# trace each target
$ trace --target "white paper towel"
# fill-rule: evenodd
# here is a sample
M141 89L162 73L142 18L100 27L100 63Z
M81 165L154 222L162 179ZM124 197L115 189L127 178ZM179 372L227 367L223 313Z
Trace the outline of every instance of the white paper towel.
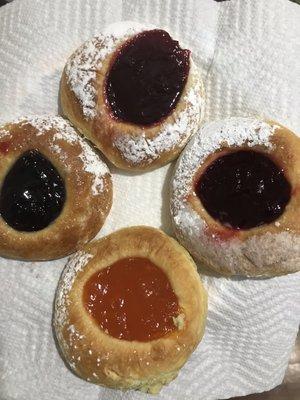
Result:
M0 10L0 119L7 120L21 114L54 113L58 111L57 97L60 75L67 57L82 41L99 32L104 25L124 19L150 22L170 29L172 33L191 48L205 78L207 97L206 120L231 115L258 114L272 117L300 132L299 104L300 100L299 26L300 6L285 0L245 0L217 3L210 0L63 0L16 0ZM294 342L300 318L300 273L284 277L262 280L203 277L209 293L209 307L207 328L203 341L174 382L164 388L156 399L175 400L213 400L267 390L280 383ZM65 366L55 347L51 326L52 307L55 288L65 260L42 263L28 263L0 259L0 400L97 400L146 399L152 396L133 391L124 393L91 385L74 376ZM122 227L138 224L145 224L159 227L172 234L168 206L168 187L173 164L152 172L144 174L132 174L118 171L114 168L114 202L112 210L100 236Z

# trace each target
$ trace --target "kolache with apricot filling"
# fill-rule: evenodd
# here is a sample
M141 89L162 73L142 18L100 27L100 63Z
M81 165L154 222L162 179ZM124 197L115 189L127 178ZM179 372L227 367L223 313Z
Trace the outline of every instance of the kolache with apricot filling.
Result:
M185 363L200 341L204 332L207 308L206 292L202 285L193 260L181 245L161 231L153 228L141 226L123 229L85 246L68 261L57 288L54 315L54 326L59 345L66 361L74 372L84 379L93 383L121 389L135 389L155 393L176 377L180 369Z

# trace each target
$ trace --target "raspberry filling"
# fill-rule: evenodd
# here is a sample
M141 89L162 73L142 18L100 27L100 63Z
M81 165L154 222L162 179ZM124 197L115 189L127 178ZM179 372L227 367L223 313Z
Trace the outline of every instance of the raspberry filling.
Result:
M106 78L105 89L107 101L112 115L115 119L139 125L150 125L158 122L169 115L176 106L184 89L188 76L190 64L190 51L181 49L177 41L173 40L168 33L163 30L155 29L138 34L124 43L119 49Z

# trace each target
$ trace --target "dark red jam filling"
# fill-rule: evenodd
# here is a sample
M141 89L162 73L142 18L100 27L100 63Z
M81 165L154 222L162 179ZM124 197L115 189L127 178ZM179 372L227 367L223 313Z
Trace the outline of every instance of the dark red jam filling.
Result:
M14 229L20 231L38 231L45 228L58 217L61 212L65 202L65 188L63 180L56 169L49 160L36 150L31 150L24 153L13 165L6 176L2 185L0 196L0 212L3 219Z
M208 213L222 224L231 228L244 230L253 228L261 225L273 222L284 212L285 208L291 197L291 186L284 174L283 170L278 167L269 157L259 152L247 150L241 150L221 156L210 164L206 169L196 184L195 190L197 195Z
M170 114L177 104L188 77L190 61L189 62L190 51L181 49L177 41L173 40L167 32L158 29L143 32L130 39L120 48L107 76L105 88L107 100L113 116L117 119L139 125L150 125L158 122Z

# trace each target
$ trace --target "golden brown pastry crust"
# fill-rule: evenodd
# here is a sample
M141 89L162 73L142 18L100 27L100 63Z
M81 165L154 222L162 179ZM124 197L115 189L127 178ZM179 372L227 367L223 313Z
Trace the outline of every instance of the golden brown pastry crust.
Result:
M171 203L171 209L175 229L179 239L198 260L219 273L226 275L271 276L286 274L300 270L300 194L299 190L300 174L300 139L292 132L278 123L260 121L253 118L231 118L227 120L209 124L198 132L199 137L215 132L214 150L200 159L197 167L183 166L185 153L179 161L173 183L173 193ZM277 165L281 166L292 187L292 196L283 213L275 222L246 230L233 230L224 226L208 214L194 190L195 184L208 165L219 156L240 149L247 149L256 150L267 154ZM244 128L249 129L249 133L244 134L244 140L237 145L228 143L217 137L233 125L242 134ZM204 147L203 140L196 140L185 151L187 157L202 151ZM183 197L176 186L186 172L189 177L184 184L187 188ZM265 139L259 139L263 129L269 129ZM257 144L250 140L257 135ZM186 225L183 216L183 209L185 214L185 221L189 221ZM198 229L197 239L194 235Z
M154 393L158 392L162 386L176 377L179 370L193 351L203 336L207 309L207 302L206 293L200 281L194 262L186 251L176 241L157 229L142 226L123 229L99 240L89 243L70 259L60 280L56 296L54 316L54 326L59 344L65 358L74 372L83 378L94 383L114 388L129 389L137 389ZM121 340L108 335L99 327L97 323L87 312L82 302L82 293L85 282L97 271L110 265L118 260L132 256L137 257L146 257L161 268L166 274L178 299L179 305L185 317L178 317L178 330L159 339L147 342Z
M145 30L156 28L133 23L127 29L123 28L123 35L114 35L114 29L109 29L109 32L92 39L84 44L72 54L64 70L61 81L61 103L64 114L78 130L95 144L113 164L122 169L140 171L153 169L161 166L176 158L189 139L196 131L200 123L204 94L203 86L197 69L192 59L188 79L178 104L168 117L159 123L148 127L144 127L116 120L112 117L106 102L104 86L107 72L118 48L127 40L134 35ZM83 67L86 68L87 60L90 69L96 68L96 73L87 79L90 91L90 97L85 98L83 94L86 87L79 83ZM101 57L101 51L105 56ZM98 56L99 60L95 62Z
M29 260L48 260L63 257L77 250L82 245L95 236L103 224L111 206L112 200L112 185L110 173L106 166L95 153L90 146L81 139L67 121L60 117L33 117L21 119L16 122L8 123L0 128L0 148L5 145L5 149L0 158L0 180L3 181L7 173L17 159L26 151L36 149L51 161L64 181L66 189L66 199L64 207L60 215L47 228L34 232L23 232L12 229L0 216L0 255L5 257Z

